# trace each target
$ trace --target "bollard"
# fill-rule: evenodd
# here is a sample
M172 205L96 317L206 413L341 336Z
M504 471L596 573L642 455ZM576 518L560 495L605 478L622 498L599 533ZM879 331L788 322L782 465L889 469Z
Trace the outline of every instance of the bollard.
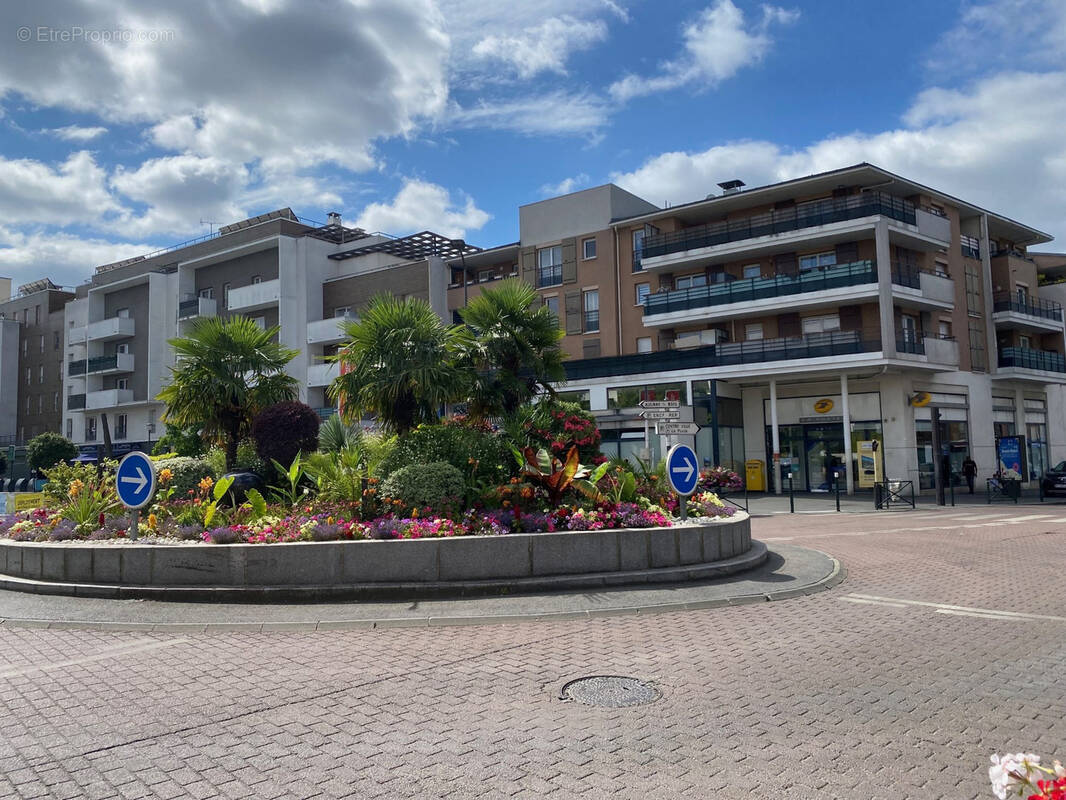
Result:
M952 507L955 507L956 504L955 499L955 484L953 478L949 478L950 498Z
M835 485L835 493L836 511L840 513L840 481L839 476L837 476L834 483Z
M790 509L790 513L795 513L794 500L794 495L793 476L790 468L789 477L789 489Z

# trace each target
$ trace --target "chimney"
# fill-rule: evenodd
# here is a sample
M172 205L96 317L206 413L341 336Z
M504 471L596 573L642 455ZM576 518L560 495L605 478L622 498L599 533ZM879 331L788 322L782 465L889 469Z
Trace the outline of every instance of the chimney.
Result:
M744 182L738 179L731 180L718 183L718 186L722 188L723 192L723 196L740 192L742 187L746 185Z
M342 222L342 218L340 212L329 212L327 216L327 224L333 226L341 226Z

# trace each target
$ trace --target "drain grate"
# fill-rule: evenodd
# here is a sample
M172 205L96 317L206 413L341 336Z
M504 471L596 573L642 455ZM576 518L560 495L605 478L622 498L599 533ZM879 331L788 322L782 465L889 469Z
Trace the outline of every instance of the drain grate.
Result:
M568 682L562 689L562 697L585 705L602 707L619 708L648 704L660 700L661 694L655 687L648 683L635 678L623 676L591 676Z

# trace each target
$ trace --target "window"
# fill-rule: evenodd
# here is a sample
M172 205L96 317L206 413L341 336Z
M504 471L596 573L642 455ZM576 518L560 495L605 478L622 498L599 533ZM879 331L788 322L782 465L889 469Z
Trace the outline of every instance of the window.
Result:
M836 264L836 255L834 251L801 256L800 255L799 262L800 271L804 271L831 266Z
M129 353L129 343L122 343L117 345L116 350L116 354L125 354Z
M213 287L207 287L199 290L199 297L205 299L214 299L214 292Z
M492 279L495 275L495 271L492 269L487 269L483 270L479 270L477 274L478 278L478 282L487 282Z
M1031 349L1031 337L1027 335L1019 335L1019 347L1025 349Z
M650 292L650 283L641 283L636 285L635 289L636 305L643 305Z
M116 380L116 389L121 390L128 390L128 378L121 378Z
M24 338L22 341L22 348L23 356L26 356L28 353L28 339Z
M633 231L632 235L633 249L633 272L638 272L643 270L642 261L643 245L645 234L644 228L639 230Z
M652 352L652 341L651 337L637 337L636 344L637 353L648 353Z
M1017 284L1016 290L1018 301L1023 306L1028 304L1029 300L1029 290L1027 286L1023 284Z
M26 414L31 414L31 396L26 396L25 410Z
M43 365L39 365L38 372L38 383L43 385L45 378L45 366Z
M743 267L743 277L746 279L756 279L761 277L761 264L751 264Z
M262 330L265 330L265 317L260 316L251 318L253 323Z
M562 245L537 249L537 265L538 269L537 284L538 288L560 285L562 281Z
M85 417L85 441L96 441L97 435L97 421L95 416Z
M39 326L40 322L40 309L41 309L40 305L35 305L34 324Z
M251 279L251 284L256 285L262 283L262 277L259 275L254 275Z
M117 309L116 313L116 317L124 319L129 318L130 314L130 310L127 306L122 308Z
M802 321L802 330L804 334L815 334L840 330L839 314L822 316L805 318Z
M66 437L69 439L73 439L73 419L69 417L66 421Z
M228 308L228 299L231 287L231 285L228 281L222 284L222 292L223 306Z
M38 395L37 410L37 414L43 413L44 405L44 395Z
M917 318L912 315L905 314L901 316L901 329L903 342L907 344L912 344L917 342L918 338L918 333L919 323Z
M597 254L596 247L596 239L594 238L583 239L582 248L583 246L583 260L595 259Z
M115 439L127 439L127 414L120 414L116 416L115 435Z
M543 305L549 308L558 320L559 316L559 299L557 295L554 295L543 298Z
M598 290L588 290L583 293L584 319L584 333L599 331L599 313Z
M334 318L342 318L347 317L351 315L351 306L343 306L341 307L336 307L333 314Z
M28 366L25 371L25 382L28 387L32 384L32 369Z
M60 396L58 392L55 392L53 399L53 411L59 411L59 406Z
M941 339L952 339L952 332L951 322L946 320L940 320L938 324L938 337Z
M745 325L745 340L751 341L754 340L760 340L764 338L763 327L763 323L749 323Z
M684 289L688 289L707 286L707 278L705 274L698 274L696 275L682 276L675 279L675 288L679 290Z
M59 350L61 346L61 339L60 332L56 331L54 333L54 337L53 350Z
M45 350L45 337L42 333L39 337L39 352L44 354Z

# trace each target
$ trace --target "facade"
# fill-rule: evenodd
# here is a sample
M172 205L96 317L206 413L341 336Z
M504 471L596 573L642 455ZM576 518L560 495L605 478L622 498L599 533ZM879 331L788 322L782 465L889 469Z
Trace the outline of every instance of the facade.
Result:
M342 340L340 325L379 292L426 299L443 318L457 321L461 307L495 281L514 276L532 284L561 322L568 377L560 392L596 413L608 455L656 457L677 439L691 443L706 462L755 468L755 480L780 491L784 465L798 490L826 490L832 476L845 473L849 492L882 475L930 488L935 469L958 471L967 454L974 456L982 479L998 469L997 438L1021 436L1028 478L1066 457L1066 364L1062 304L1066 299L1066 256L1028 251L1051 237L1022 224L865 163L823 174L747 190L735 179L699 202L661 209L613 184L519 207L519 241L482 250L428 231L399 239L343 226L334 214L326 226L302 222L288 208L224 227L216 235L98 269L66 304L60 336L65 373L60 417L48 421L88 450L102 442L104 415L117 453L161 436L159 395L174 360L167 342L200 316L242 314L265 326L280 325L280 341L300 353L288 369L301 385L301 398L326 415L333 410L326 390L338 368L327 360ZM638 414L641 399L678 399L682 418L702 427L694 437L660 437ZM12 336L0 321L0 370L10 370ZM0 409L22 408L24 389L18 380L14 406L5 398ZM13 394L5 371L0 391Z

